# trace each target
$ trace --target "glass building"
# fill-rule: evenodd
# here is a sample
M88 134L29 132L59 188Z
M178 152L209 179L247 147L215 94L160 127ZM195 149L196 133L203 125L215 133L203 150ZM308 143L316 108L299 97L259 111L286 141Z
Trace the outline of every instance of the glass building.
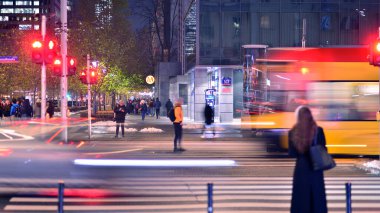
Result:
M305 34L305 47L312 47L361 46L367 45L369 41L378 35L378 27L380 23L380 0L374 0L200 0L194 1L188 0L187 8L183 8L184 14L183 31L184 45L184 71L189 77L189 114L191 119L200 120L205 101L203 91L216 85L220 85L216 90L216 96L215 113L219 121L231 121L239 116L238 110L242 108L243 78L244 50L243 45L259 44L271 47L301 47L303 30ZM232 86L222 86L222 78L232 78Z

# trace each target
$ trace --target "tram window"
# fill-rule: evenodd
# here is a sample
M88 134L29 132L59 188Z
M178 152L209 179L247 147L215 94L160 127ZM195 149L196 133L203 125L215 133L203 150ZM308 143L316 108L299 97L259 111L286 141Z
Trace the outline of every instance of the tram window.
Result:
M372 82L315 82L309 84L308 91L308 99L309 99L317 120L342 121L369 120L375 120L375 113L378 107L379 94L378 89L378 83Z

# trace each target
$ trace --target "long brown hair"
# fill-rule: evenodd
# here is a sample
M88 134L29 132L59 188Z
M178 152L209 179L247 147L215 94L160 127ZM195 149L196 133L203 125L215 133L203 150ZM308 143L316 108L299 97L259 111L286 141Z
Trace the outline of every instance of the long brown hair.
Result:
M310 109L306 107L301 107L298 111L297 122L291 131L293 132L291 140L293 141L294 145L298 152L303 153L309 148L312 143L314 135L315 135L317 131L317 125L313 117Z

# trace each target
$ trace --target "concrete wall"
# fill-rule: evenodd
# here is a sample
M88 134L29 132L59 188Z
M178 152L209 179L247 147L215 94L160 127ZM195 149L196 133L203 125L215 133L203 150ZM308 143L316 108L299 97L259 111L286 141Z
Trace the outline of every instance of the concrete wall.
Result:
M223 86L222 84L222 80L224 77L228 77L232 79L233 81L233 70L231 69L223 69L222 67L221 72L220 79L219 100L219 111L220 121L221 123L228 122L232 122L233 120L233 86Z
M162 104L164 106L166 102L169 98L170 78L174 77L180 74L180 64L176 62L160 62L157 66L155 72L155 80L156 78L155 87L155 97L158 97ZM165 106L161 110L161 115L165 115L166 111Z
M170 86L169 87L169 97L173 103L174 104L177 99L180 98L179 89L179 84L186 84L187 86L187 91L189 87L188 80L187 76L182 75L178 75L178 76L169 78L169 82ZM182 106L182 109L184 114L185 115L183 116L188 118L190 116L189 111L189 105L190 101L188 98L188 103L186 104L185 102ZM164 112L167 113L166 110L167 109L163 109ZM165 102L165 104L167 100L166 98Z

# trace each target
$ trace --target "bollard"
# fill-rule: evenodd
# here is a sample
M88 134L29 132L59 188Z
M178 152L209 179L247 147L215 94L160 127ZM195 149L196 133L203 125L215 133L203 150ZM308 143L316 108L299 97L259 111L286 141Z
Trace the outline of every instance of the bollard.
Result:
M351 184L352 183L348 182L345 184L346 192L346 213L352 213L351 204L352 204L351 199Z
M64 212L63 207L64 203L63 199L64 201L64 182L62 181L60 181L58 187L58 213L62 213Z
M213 184L211 183L209 183L207 184L208 188L208 204L207 213L213 213L213 196L212 198L213 194Z

